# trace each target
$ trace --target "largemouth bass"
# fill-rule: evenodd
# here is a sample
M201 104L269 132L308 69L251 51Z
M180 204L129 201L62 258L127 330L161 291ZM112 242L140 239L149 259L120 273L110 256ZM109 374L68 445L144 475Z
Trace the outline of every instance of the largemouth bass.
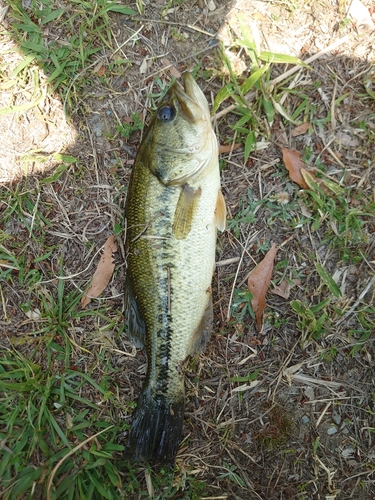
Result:
M126 206L127 231L126 236L127 260L127 274L125 286L125 305L128 334L139 347L146 344L148 356L147 376L135 409L125 457L135 461L150 461L168 464L174 463L182 431L185 401L183 362L203 349L211 329L212 319L211 284L215 262L216 230L225 228L226 209L220 188L217 139L211 124L209 108L205 97L189 72L183 75L184 89L177 83L173 84L163 100L143 139L138 152L129 185Z

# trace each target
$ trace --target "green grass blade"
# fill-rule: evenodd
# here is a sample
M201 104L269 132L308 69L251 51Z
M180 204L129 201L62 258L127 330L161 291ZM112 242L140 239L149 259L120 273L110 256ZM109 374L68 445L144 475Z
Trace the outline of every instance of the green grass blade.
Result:
M19 74L25 67L27 67L35 60L36 56L32 54L25 56L24 58L11 73L9 76L9 78L13 78Z
M253 87L255 84L269 68L269 67L268 63L257 70L248 77L242 84L240 88L242 93L242 94L246 95Z
M315 266L321 278L328 287L331 292L336 298L341 298L342 294L338 286L333 279L329 274L324 268L323 266L318 263L315 263Z
M309 67L308 65L304 63L301 59L294 56L283 54L274 53L266 51L264 51L260 53L258 57L263 61L268 63L283 64L287 64L300 65L305 67Z
M214 100L213 108L212 109L212 113L215 113L222 103L224 101L233 94L233 86L229 84L229 85L224 86L217 94Z
M59 9L55 11L53 11L49 14L41 21L41 25L43 25L47 24L52 21L57 19L66 11L63 9Z

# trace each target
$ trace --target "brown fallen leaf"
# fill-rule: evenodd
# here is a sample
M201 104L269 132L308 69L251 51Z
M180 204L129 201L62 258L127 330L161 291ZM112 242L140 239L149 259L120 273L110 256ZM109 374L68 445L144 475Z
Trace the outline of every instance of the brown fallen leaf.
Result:
M308 186L310 190L315 191L317 191L319 187L322 190L327 194L329 193L329 189L326 185L324 180L316 177L312 172L307 170L303 168L301 168L301 176L302 174L304 180Z
M311 126L308 122L305 122L300 125L294 128L291 133L291 136L294 137L301 135L303 135L308 130L312 127Z
M279 285L272 289L270 292L279 296L283 298L288 299L289 298L291 285L289 284L287 280L282 280L279 284Z
M263 14L260 12L256 12L251 16L256 20L258 20L262 22L268 22L268 18Z
M282 148L283 160L287 169L289 172L289 177L295 182L303 189L309 189L309 187L301 173L301 169L305 167L305 165L302 161L300 157L301 156L299 152L288 148Z
M247 342L248 345L258 346L262 345L262 341L253 336L253 337L250 338Z
M117 251L117 245L115 241L115 238L112 234L107 240L104 246L103 254L102 255L97 268L93 276L91 284L81 299L81 307L84 308L89 304L92 298L98 297L109 283L115 267L113 260L112 254Z
M175 66L166 58L162 58L161 61L164 67L168 69L172 76L179 78L181 77L181 74Z
M232 144L224 145L220 145L219 148L219 154L225 153L236 150L237 149L241 146L241 143L235 143L232 147Z
M266 306L266 293L267 293L274 265L274 261L277 251L276 245L273 243L271 248L267 253L263 259L252 272L248 280L248 287L254 297L251 299L252 308L255 314L258 327L260 332L262 329L262 318L264 310Z
M279 285L272 289L271 293L275 294L283 298L288 299L290 295L291 288L296 285L300 285L301 281L297 279L291 280L294 282L292 283L284 279L279 283Z
M103 76L105 73L106 69L105 65L101 62L100 62L94 67L93 72L95 73L99 76Z

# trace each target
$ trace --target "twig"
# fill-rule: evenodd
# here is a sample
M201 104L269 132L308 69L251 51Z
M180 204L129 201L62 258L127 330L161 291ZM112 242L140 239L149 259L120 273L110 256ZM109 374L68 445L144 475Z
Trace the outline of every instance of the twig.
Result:
M178 60L177 63L185 62L186 61L190 59L192 59L198 55L200 55L209 50L210 50L217 46L215 45L211 46L209 46L193 53L183 58ZM147 76L146 74L147 78L152 78L156 75L157 75L170 68L176 64L176 62L165 66L162 68L148 75Z
M91 436L71 450L58 462L52 471L49 477L49 478L47 485L47 500L51 500L51 488L53 480L54 477L57 471L64 461L89 442L110 429L115 426L111 426L102 430L99 432Z
M336 326L340 325L344 320L354 312L363 298L367 293L371 287L375 284L375 274L369 281L367 284L365 288L360 295L357 300L349 310L341 317L339 321L337 321Z
M224 266L232 264L238 262L240 259L240 257L233 257L235 258L231 258L219 261L216 263L216 267Z
M229 300L228 307L227 317L227 321L229 321L230 317L230 312L231 304L233 297L235 286L239 272L246 250L251 234L250 232L245 243L237 269L232 288ZM253 239L258 233L258 232L254 235L253 233Z
M151 23L163 24L168 25L173 25L178 26L182 28L186 28L192 30L197 31L208 36L215 38L217 36L217 32L213 34L209 32L195 26L188 24L183 24L179 22L175 22L162 20L154 19L141 18L137 18L137 21Z

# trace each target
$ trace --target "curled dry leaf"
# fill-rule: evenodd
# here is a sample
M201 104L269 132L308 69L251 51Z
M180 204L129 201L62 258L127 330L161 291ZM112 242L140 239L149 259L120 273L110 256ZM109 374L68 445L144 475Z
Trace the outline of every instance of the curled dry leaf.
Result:
M100 62L94 67L93 72L95 73L99 76L103 76L105 73L106 69L105 65L101 62Z
M117 251L117 245L114 237L112 234L107 240L104 246L104 250L97 268L93 276L91 284L81 299L81 307L84 308L89 304L92 298L98 297L109 283L115 267L112 254Z
M305 122L300 125L294 128L291 133L291 136L294 137L305 134L307 130L309 130L311 127L310 123L306 122Z
M219 148L219 154L226 153L233 151L237 149L241 146L241 143L236 143L234 144L220 145Z
M172 76L179 78L181 77L181 74L177 68L171 63L169 59L165 58L162 58L161 60L164 67L168 69Z
M272 293L277 295L283 298L288 299L290 294L290 289L291 287L287 280L282 280L279 284L279 285L272 289L271 292Z
M291 288L296 285L300 285L300 280L296 279L292 280L293 283L284 279L279 284L279 285L272 289L271 292L272 293L286 299L288 299L290 295Z
M152 66L153 62L154 61L150 58L151 59L144 58L144 59L141 64L139 70L141 75L142 74L146 74Z
M301 169L304 169L305 166L301 159L299 152L288 148L282 148L283 160L287 169L289 172L289 177L295 182L303 189L310 189L304 178L301 172Z
M271 248L267 253L264 258L257 266L251 274L248 280L248 287L253 296L251 302L253 310L255 314L258 327L261 332L262 326L262 318L264 310L266 306L266 297L274 265L274 261L277 251L276 245L273 243Z

